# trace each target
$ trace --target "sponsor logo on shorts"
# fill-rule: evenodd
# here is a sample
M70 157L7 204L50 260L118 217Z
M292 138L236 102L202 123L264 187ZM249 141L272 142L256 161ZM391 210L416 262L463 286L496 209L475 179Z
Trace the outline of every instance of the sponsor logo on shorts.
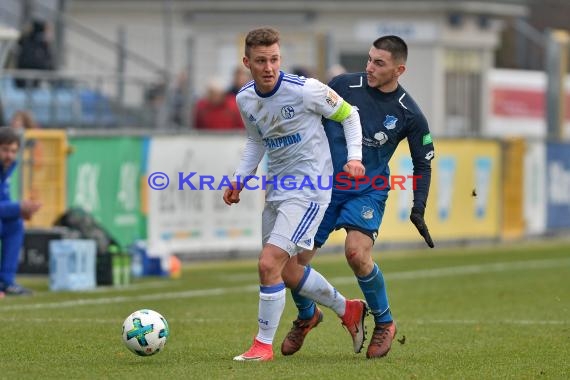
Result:
M374 211L372 208L365 206L363 206L361 214L362 217L367 220L372 219L374 215Z

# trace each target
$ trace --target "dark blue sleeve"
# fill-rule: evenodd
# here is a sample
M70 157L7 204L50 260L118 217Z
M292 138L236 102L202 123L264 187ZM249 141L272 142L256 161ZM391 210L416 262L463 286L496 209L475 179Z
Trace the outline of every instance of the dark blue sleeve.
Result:
M427 201L431 179L431 161L434 157L434 147L428 125L427 121L422 114L416 114L408 129L407 138L412 159L413 165L413 175L415 176L414 199L413 203L414 207L418 207L425 209Z
M0 218L15 218L19 217L21 213L20 204L16 202L8 201L0 201Z
M343 74L342 74L332 78L328 83L327 85L334 90L341 96L343 96L341 93L346 86L341 87L340 84L341 83L343 78Z

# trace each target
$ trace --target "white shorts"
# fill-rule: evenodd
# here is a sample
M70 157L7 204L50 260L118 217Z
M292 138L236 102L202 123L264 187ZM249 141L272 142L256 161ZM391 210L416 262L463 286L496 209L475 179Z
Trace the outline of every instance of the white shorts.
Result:
M291 257L305 249L311 250L314 245L314 237L327 208L328 204L320 204L316 202L305 201L297 199L289 199L291 200L273 201L268 201L265 205L262 216L262 229L263 245L270 243L288 252Z

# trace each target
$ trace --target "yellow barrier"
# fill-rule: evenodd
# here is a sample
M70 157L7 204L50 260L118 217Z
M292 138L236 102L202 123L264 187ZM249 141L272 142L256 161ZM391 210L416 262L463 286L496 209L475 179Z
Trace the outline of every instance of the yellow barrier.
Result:
M45 228L53 226L54 220L64 212L66 207L66 157L69 152L65 130L42 130L25 130L21 166L20 164L21 186L21 199L33 199L41 202L42 208L31 220L26 222L26 227L34 227Z
M503 211L502 236L506 239L515 239L523 236L525 229L523 210L524 169L525 141L520 138L505 141L504 147L504 168L502 194L503 199L502 206Z

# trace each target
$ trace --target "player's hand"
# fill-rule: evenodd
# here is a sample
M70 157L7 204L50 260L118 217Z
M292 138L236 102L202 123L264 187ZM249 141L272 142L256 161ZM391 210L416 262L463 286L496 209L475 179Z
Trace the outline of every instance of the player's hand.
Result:
M242 188L238 186L237 182L231 182L231 189L229 188L225 190L223 197L224 202L228 205L241 202L240 201L240 197L239 195L242 189Z
M427 244L430 248L434 248L434 244L429 232L429 231L424 219L424 209L417 207L413 207L411 211L410 219L417 229L420 234L425 240Z
M24 220L30 220L35 213L41 208L41 203L38 202L33 200L25 200L20 203L20 213Z
M363 176L365 173L365 169L361 161L359 160L350 160L344 165L343 170L348 173L349 177L354 177Z

